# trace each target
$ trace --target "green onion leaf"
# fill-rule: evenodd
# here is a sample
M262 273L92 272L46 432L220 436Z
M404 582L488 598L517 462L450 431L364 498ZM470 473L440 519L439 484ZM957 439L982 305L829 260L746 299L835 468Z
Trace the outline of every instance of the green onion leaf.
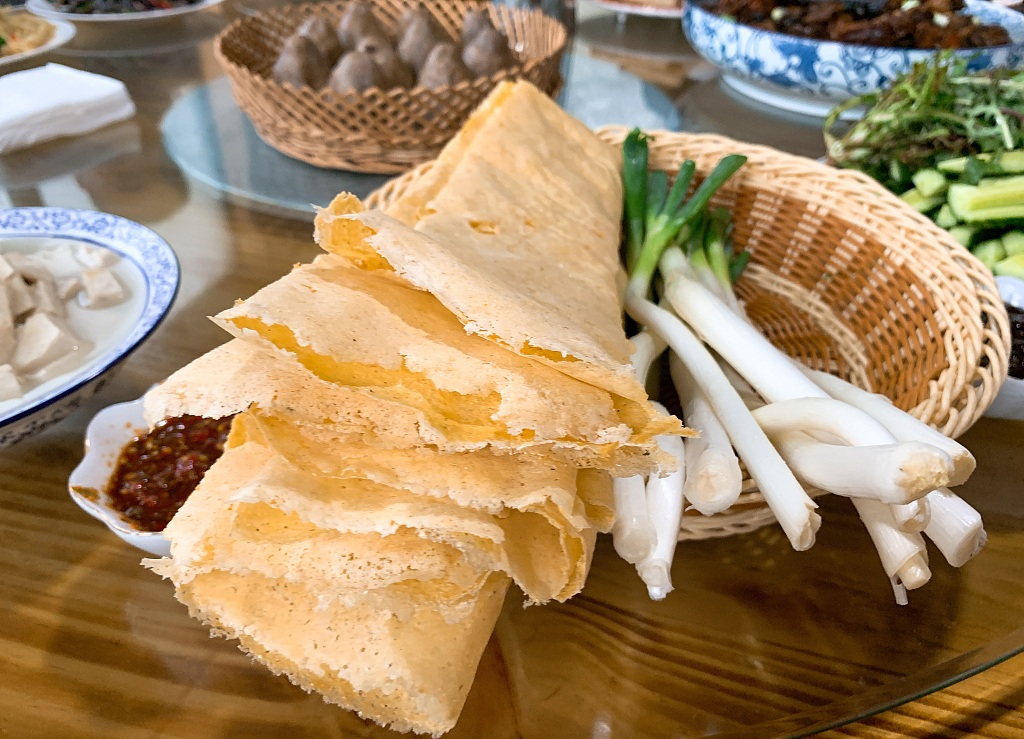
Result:
M633 129L625 139L622 150L623 160L623 181L625 210L628 237L627 246L627 266L632 268L639 256L645 237L646 200L648 177L648 150L647 137L638 129Z

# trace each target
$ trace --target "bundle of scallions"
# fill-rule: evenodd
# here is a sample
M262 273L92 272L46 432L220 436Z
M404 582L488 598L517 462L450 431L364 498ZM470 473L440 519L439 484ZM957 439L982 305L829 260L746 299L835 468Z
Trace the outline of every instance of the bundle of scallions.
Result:
M739 498L742 483L741 460L796 550L811 548L821 520L804 486L850 498L866 527L899 603L907 603L906 590L923 586L930 576L924 535L929 537L952 566L961 566L980 550L986 538L979 513L948 489L966 481L976 464L968 449L894 406L889 400L858 388L837 377L801 367L776 348L749 322L731 287L750 255L731 252L729 212L708 206L714 192L747 161L740 155L725 156L687 199L696 163L684 161L670 187L667 173L649 170L647 136L634 129L622 145L629 280L625 298L626 312L643 328L634 338L633 368L644 383L654 361L668 346L670 371L680 399L684 422L700 434L694 438L659 438L660 446L676 458L679 469L669 474L615 480L616 523L612 533L617 553L635 566L654 600L663 598L672 590L671 567L684 508L691 507L708 516L726 510ZM660 278L656 297L652 295L656 276Z

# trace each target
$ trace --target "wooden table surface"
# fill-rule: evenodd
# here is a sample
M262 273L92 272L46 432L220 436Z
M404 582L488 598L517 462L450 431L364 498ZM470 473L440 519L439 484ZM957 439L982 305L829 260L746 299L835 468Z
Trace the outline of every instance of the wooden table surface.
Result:
M152 227L173 245L183 266L181 293L167 321L124 365L116 379L83 408L49 430L0 454L0 737L393 737L263 671L225 640L214 639L172 598L170 586L139 566L140 555L74 506L66 494L66 478L81 457L83 428L95 412L108 404L136 398L154 382L226 339L206 318L316 255L309 219L286 219L221 199L212 189L186 179L164 153L158 122L176 98L219 73L210 42L233 12L223 7L149 29L84 30L69 51L48 59L123 79L139 109L134 119L77 139L59 141L0 158L0 206L57 205L106 210ZM958 572L934 561L935 579L898 608L856 518L842 502L825 502L821 537L810 553L793 553L775 527L734 538L681 545L674 576L679 589L660 605L649 602L631 570L601 541L586 590L567 604L526 609L511 595L485 655L461 721L450 737L782 736L855 714L858 695L868 708L899 699L972 667L972 659L956 657L997 642L1006 654L1024 645L1021 614L1024 607L1023 424L986 420L967 433L966 442L979 457L979 470L963 494L984 511L991 539L985 553ZM821 737L1024 737L1024 658L1017 656L953 685L877 715L820 733ZM809 150L804 127L780 124L776 134Z

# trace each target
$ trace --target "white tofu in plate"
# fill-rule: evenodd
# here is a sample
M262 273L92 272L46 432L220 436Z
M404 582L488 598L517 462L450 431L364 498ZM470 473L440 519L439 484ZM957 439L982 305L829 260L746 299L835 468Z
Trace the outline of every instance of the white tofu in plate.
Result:
M15 330L17 342L11 362L15 370L23 374L30 374L41 370L57 361L77 348L79 340L64 322L45 313L39 312L33 314Z
M123 301L126 297L125 290L115 275L108 268L98 268L84 271L81 277L83 292L80 297L81 304L86 307L95 309L113 306Z
M24 393L24 389L13 367L9 364L0 365L0 401L5 401L21 397Z

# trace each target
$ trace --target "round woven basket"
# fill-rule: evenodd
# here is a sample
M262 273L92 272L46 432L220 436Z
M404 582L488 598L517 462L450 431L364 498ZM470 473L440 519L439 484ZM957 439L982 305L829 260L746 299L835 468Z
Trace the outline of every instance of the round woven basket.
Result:
M334 2L293 5L238 19L216 38L215 55L230 79L235 100L267 144L285 154L317 166L380 173L400 173L434 157L500 80L525 78L547 94L554 94L561 85L559 67L567 36L563 25L538 10L528 11L467 0L439 0L424 5L449 35L457 39L465 12L487 6L494 25L506 34L518 63L491 76L436 89L416 88L377 89L343 94L280 83L267 78L283 44L307 17L321 14L336 24L350 0L338 0ZM371 0L376 17L392 33L404 11L421 4L415 0Z
M839 170L804 158L714 135L654 132L650 144L650 167L674 174L683 160L693 159L697 167L696 185L725 154L740 153L749 157L744 167L717 192L711 204L731 209L735 243L750 250L753 258L735 288L753 322L778 348L811 367L835 373L859 386L888 396L896 405L952 437L961 434L979 418L994 399L1007 373L1010 336L1007 315L991 272L952 237L866 176L851 170ZM753 530L776 520L750 478L746 478L740 500L729 510L708 517L689 511L681 526L680 539L703 539ZM384 186L367 198L369 207L385 207L432 166L428 163ZM620 145L628 132L624 127L607 127L597 133L611 144Z

